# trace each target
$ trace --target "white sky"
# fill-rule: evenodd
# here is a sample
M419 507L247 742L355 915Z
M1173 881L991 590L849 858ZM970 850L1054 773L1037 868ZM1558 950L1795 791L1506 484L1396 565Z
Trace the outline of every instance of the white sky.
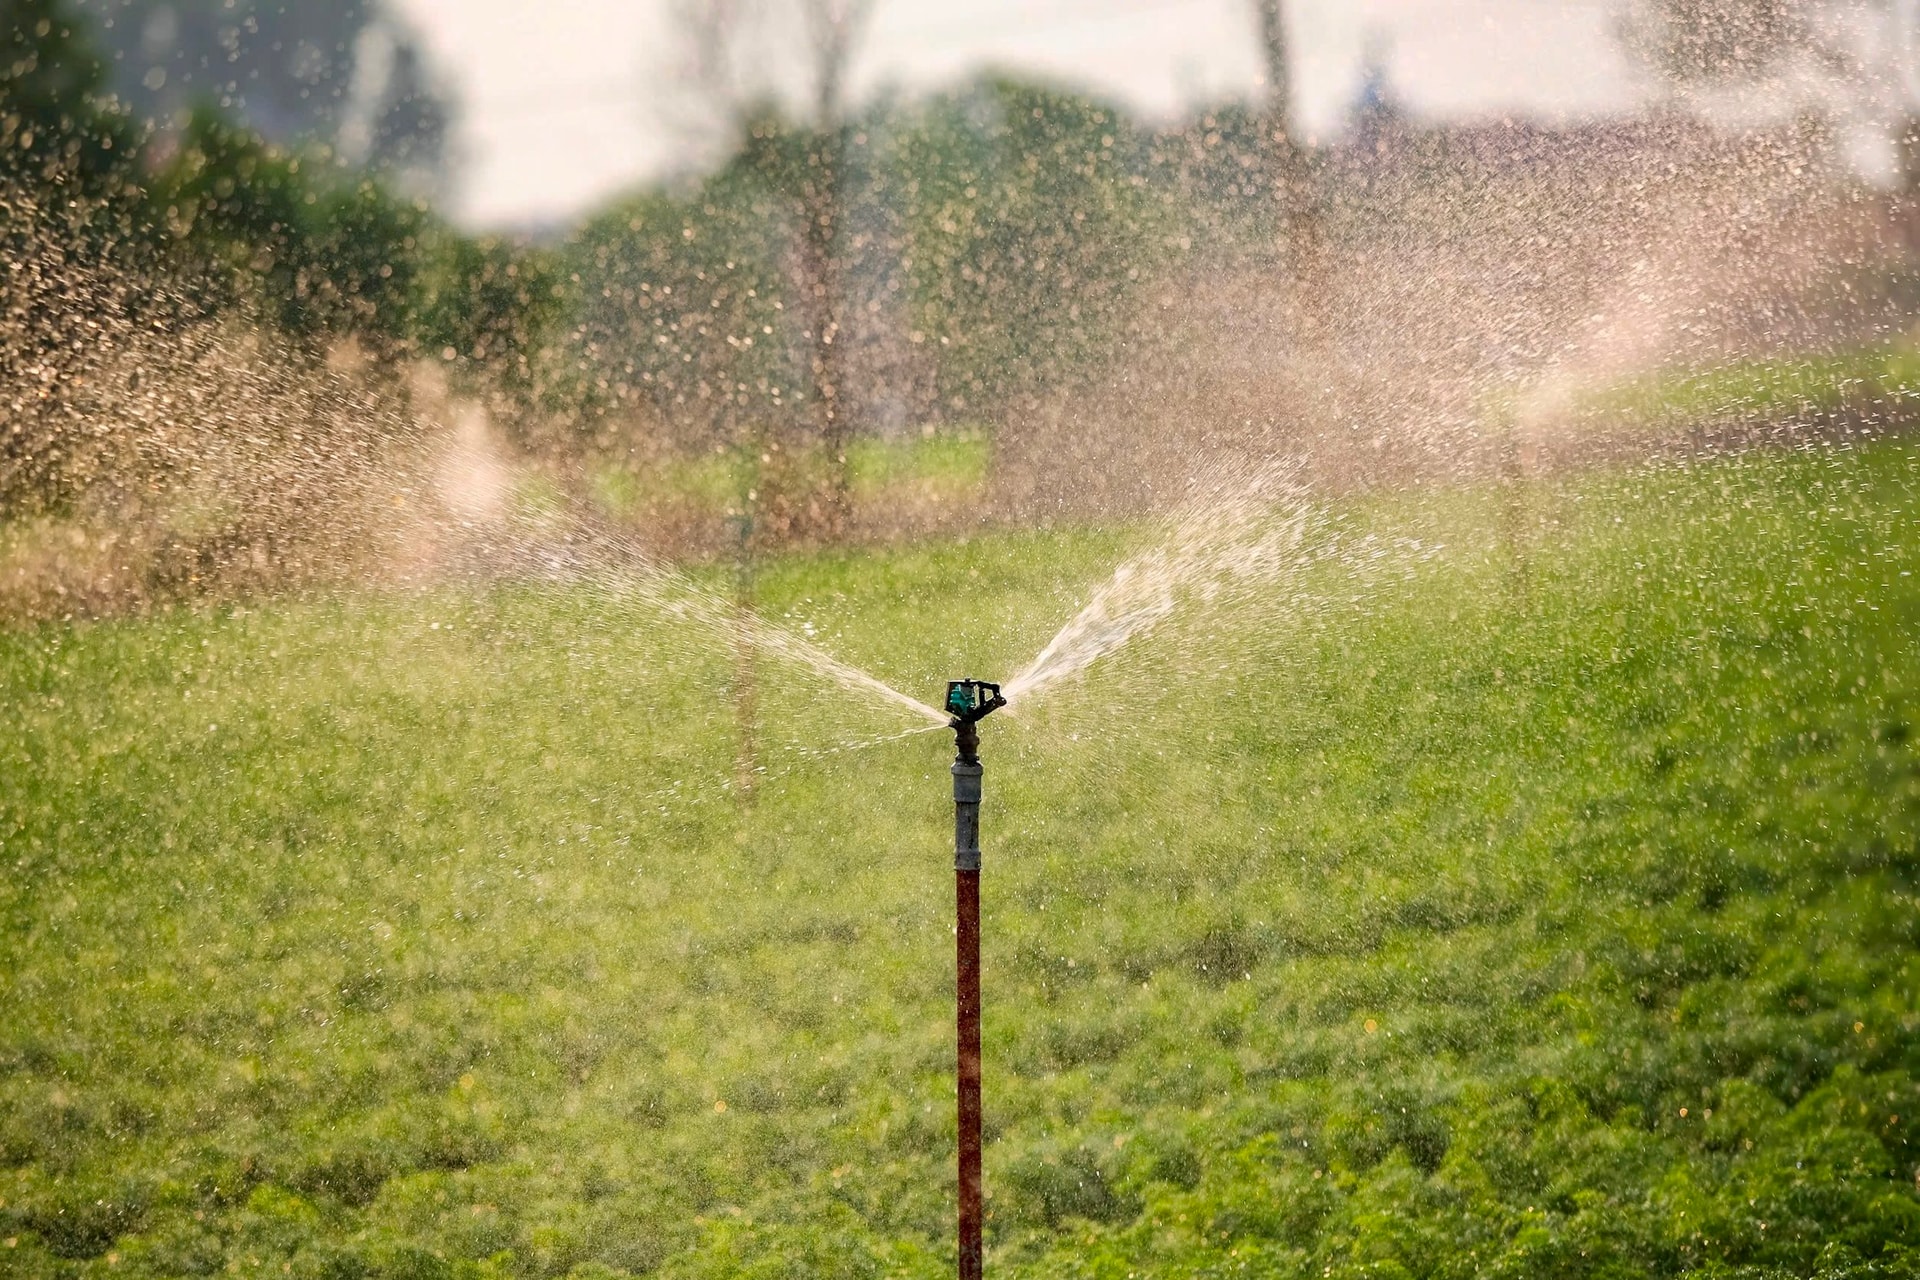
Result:
M686 139L663 123L668 96L665 0L397 0L458 94L460 170L453 212L471 226L521 226L562 222L671 169L685 158ZM1252 0L880 0L855 64L855 94L887 85L911 92L948 85L989 67L1034 73L1113 97L1149 119L1258 89L1260 74ZM1408 107L1434 117L1519 112L1559 118L1623 109L1636 97L1636 80L1611 33L1618 0L1287 0L1299 107L1308 130L1332 131L1352 98L1368 38L1382 40L1393 82Z

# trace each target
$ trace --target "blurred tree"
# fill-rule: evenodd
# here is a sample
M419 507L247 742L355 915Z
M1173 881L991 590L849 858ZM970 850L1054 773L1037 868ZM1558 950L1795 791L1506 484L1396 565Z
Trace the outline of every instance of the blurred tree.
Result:
M251 291L271 299L270 317L292 330L308 329L311 319L300 302L301 284L314 265L304 232L306 184L300 161L208 108L193 112L179 131L177 145L151 178L152 198L164 232L182 254L211 270L193 273L200 288L219 294L203 298L211 306L231 301L238 293Z
M157 305L146 290L136 295L124 287L129 274L113 267L138 254L146 222L135 160L138 139L129 122L101 99L105 68L82 21L66 0L6 0L0 12L0 495L0 512L17 512L64 501L79 489L89 456L101 445L97 426L75 407L93 357L111 326L101 324L98 311Z
M804 349L786 311L781 254L792 238L788 203L767 188L758 170L767 162L748 150L697 187L681 194L653 193L624 201L592 220L570 246L571 273L580 276L577 334L614 404L648 405L655 415L693 433L676 443L699 450L734 440L742 427L784 435L807 420ZM771 120L759 132L777 128Z
M1623 29L1629 46L1646 64L1670 82L1682 85L1759 76L1773 70L1794 50L1822 48L1808 22L1802 0L1639 0L1627 13Z
M196 106L215 106L272 143L291 148L318 148L361 165L399 166L411 194L425 194L445 164L449 100L426 73L415 38L381 0L330 0L321 4L291 0L77 0L81 9L95 19L108 56L110 88L135 116L168 130L186 120Z
M417 44L410 38L398 35L391 44L383 87L371 104L369 134L363 160L367 167L381 174L404 193L431 199L444 198L450 165L450 138L453 114L447 95L439 88Z
M734 138L746 138L745 158L761 179L790 206L789 222L797 239L792 264L801 338L807 347L805 403L810 406L812 433L830 463L821 530L832 539L844 534L851 498L850 442L856 428L845 383L847 193L849 133L844 92L852 56L873 8L873 0L685 0L675 10L686 78L705 102L708 119L720 119ZM793 129L777 123L781 85L754 55L774 35L798 37L805 52L806 125Z
M1113 106L1018 81L996 77L935 101L896 134L889 187L902 199L913 325L939 349L938 402L945 413L992 417L1005 406L1052 386L1066 384L1100 366L1168 228L1163 209L1141 172L1141 148L1133 129Z
M0 40L4 41L4 61L0 61L0 105L21 123L14 127L41 129L50 134L95 100L104 82L104 64L66 0L9 0L0 23Z
M1183 202L1186 221L1196 244L1216 243L1236 254L1268 250L1286 233L1288 211L1282 193L1275 187L1276 175L1266 113L1258 104L1228 103L1154 135L1148 144L1149 172L1154 187Z
M1178 193L1149 171L1145 142L1111 105L1021 82L994 77L924 104L879 104L847 124L837 252L842 323L832 347L859 372L846 398L864 414L890 413L900 425L937 418L993 421L1022 400L1102 368L1127 324L1130 308L1178 232ZM642 401L697 432L687 443L708 446L732 424L772 434L768 444L818 426L813 318L795 304L792 259L806 207L791 197L815 163L814 132L770 111L747 125L747 141L734 159L699 186L626 201L592 221L568 252L581 282L578 338L616 398Z
M1318 243L1317 203L1312 192L1307 153L1293 115L1290 47L1284 0L1255 0L1266 85L1264 107L1264 129L1269 185L1283 235L1299 255L1311 255Z
M1266 139L1271 150L1274 189L1285 201L1295 184L1298 149L1292 118L1291 96L1292 82L1289 58L1287 32L1282 0L1254 0L1259 22L1262 59L1266 79L1265 110Z
M320 342L348 333L363 339L374 355L391 360L410 350L415 321L421 239L428 225L424 207L390 193L374 179L308 163L208 108L200 108L180 130L176 149L152 177L152 198L176 253L194 268L187 273L207 306L218 307L248 298L284 329Z
M812 338L810 367L816 428L831 463L827 533L835 538L843 534L850 511L851 479L849 447L854 425L844 384L843 337L845 297L843 242L847 219L844 198L848 141L843 98L848 63L858 35L872 10L872 0L801 0L813 55L814 94L813 131L804 168L793 167L790 186L803 219L800 283Z
M135 136L128 121L103 101L107 64L95 46L82 16L65 0L7 0L0 14L0 172L53 181L78 182L86 193L97 194L131 173Z
M924 103L878 103L845 125L836 245L840 324L832 347L848 384L843 421L902 426L934 420L994 421L1012 415L1023 402L1101 370L1122 340L1140 293L1182 243L1184 192L1151 164L1141 134L1111 105L1005 78L991 78ZM727 438L769 455L819 426L813 318L794 296L803 279L793 266L806 206L792 197L816 163L815 132L770 110L748 123L741 152L703 183L623 202L591 222L567 252L579 282L576 345L614 400L641 403L689 433L679 443L703 448ZM1248 181L1245 207L1272 211L1262 181ZM1245 127L1248 156L1257 155L1257 126Z
M1877 3L1843 3L1838 0L1634 0L1620 23L1626 48L1674 93L1768 82L1781 91L1770 96L1808 121L1824 120L1830 134L1864 125L1882 132L1888 144L1887 172L1875 173L1871 164L1864 174L1876 180L1891 177L1910 194L1920 190L1920 5L1913 0L1881 0Z
M421 273L419 246L427 224L426 206L395 195L371 176L333 187L308 208L305 233L308 268L301 292L308 308L330 332L355 334L383 361L412 353Z
M412 331L423 354L443 360L470 387L503 398L508 412L499 415L522 445L531 444L537 409L559 407L544 400L555 389L551 379L555 333L564 317L580 310L559 256L552 251L495 237L472 238L441 230L429 233L417 282L409 282L417 294ZM577 415L591 408L590 386L577 378L560 396Z

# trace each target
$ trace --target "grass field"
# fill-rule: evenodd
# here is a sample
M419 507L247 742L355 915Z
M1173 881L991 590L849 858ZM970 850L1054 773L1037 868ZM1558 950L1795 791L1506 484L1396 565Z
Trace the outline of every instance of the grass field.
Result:
M1911 420L1920 391L1920 352L1910 340L1848 349L1822 355L1802 353L1730 361L1712 368L1678 369L1632 378L1575 399L1571 416L1618 431L1657 439L1678 431L1710 429L1739 422L1776 423L1850 413L1881 424L1903 425Z
M854 498L871 504L919 499L956 503L975 497L985 485L992 445L985 430L964 428L893 440L859 439L849 449L849 479ZM672 505L710 516L735 512L744 505L744 496L758 484L763 470L754 453L744 450L669 459L650 466L606 465L594 471L591 486L596 507L605 515L626 519L647 508ZM787 461L796 479L819 484L828 474L828 460L817 452Z
M1043 706L987 723L986 1036L990 1270L1018 1277L1920 1275L1920 458L1899 442L1544 481L1526 492L1520 535L1500 494L1473 490L1374 500L1343 512L1349 527L1445 544L1439 557L1314 569L1294 588L1313 608L1192 615ZM946 734L810 755L805 750L908 727L796 671L758 672L760 786L736 800L735 655L603 583L271 603L0 635L0 1275L935 1277L951 1270L951 891ZM1141 531L995 536L774 563L758 584L769 611L921 698L949 675L1004 673L1029 657Z

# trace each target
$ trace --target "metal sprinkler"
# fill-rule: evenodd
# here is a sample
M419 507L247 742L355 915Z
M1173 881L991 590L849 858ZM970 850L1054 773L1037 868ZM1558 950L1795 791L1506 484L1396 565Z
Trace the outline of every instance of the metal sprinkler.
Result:
M949 681L946 706L956 738L956 758L951 768L954 785L955 821L956 926L958 1197L958 1273L960 1280L980 1280L983 1272L981 1142L981 1021L979 918L979 817L983 768L978 757L978 722L1006 703L999 685L971 679Z

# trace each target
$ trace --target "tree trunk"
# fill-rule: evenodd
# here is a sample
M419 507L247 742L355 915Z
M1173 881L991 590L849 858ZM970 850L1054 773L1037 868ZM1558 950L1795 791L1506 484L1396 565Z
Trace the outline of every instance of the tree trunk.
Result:
M814 433L829 473L818 521L827 537L836 541L846 533L851 511L850 449L852 424L846 409L842 378L844 270L840 257L842 141L838 126L821 129L802 194L801 209L806 220L801 247L801 283L807 299Z
M1300 156L1291 115L1291 79L1283 0L1255 0L1259 20L1262 52L1268 82L1264 129L1270 183L1285 232L1291 233L1298 218L1303 194L1300 179Z
M854 430L844 378L846 265L842 255L846 136L842 99L851 53L872 7L872 0L811 0L807 14L815 48L814 119L817 146L810 160L802 206L807 221L802 248L803 286L808 293L815 430L828 472L822 524L827 538L837 541L846 535L852 514L850 447Z

